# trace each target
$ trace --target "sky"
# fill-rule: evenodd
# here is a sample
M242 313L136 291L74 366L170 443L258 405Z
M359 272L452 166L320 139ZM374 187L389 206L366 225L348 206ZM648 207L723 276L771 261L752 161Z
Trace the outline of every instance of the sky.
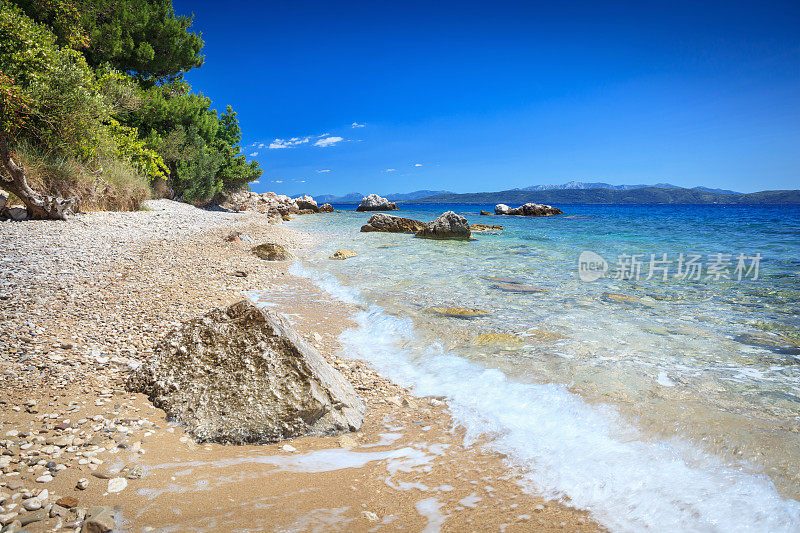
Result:
M260 162L265 174L251 188L258 192L325 194L406 192L423 189L475 192L578 181L602 181L614 184L667 183L689 187L698 185L742 191L800 188L800 2L689 2L452 1L355 2L222 2L174 0L177 14L194 14L194 28L205 40L205 65L185 75L194 88L212 99L218 111L231 104L238 113L243 133L243 152Z

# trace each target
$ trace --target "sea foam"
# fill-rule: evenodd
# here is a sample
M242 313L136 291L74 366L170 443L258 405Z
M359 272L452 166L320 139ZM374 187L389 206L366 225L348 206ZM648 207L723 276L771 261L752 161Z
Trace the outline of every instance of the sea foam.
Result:
M339 337L346 354L371 362L378 371L402 385L412 387L418 395L446 396L454 419L465 428L468 440L489 436L489 447L507 456L523 472L532 489L552 499L567 500L573 507L588 510L596 521L614 531L797 531L800 527L800 502L782 498L769 478L737 465L728 464L681 439L655 441L646 439L611 407L591 405L559 384L520 383L511 380L498 370L485 368L442 349L441 345L421 343L410 320L386 315L378 306L370 306L354 288L341 286L330 274L319 274L297 263L291 273L306 277L338 299L368 308L355 315L357 327L346 331Z

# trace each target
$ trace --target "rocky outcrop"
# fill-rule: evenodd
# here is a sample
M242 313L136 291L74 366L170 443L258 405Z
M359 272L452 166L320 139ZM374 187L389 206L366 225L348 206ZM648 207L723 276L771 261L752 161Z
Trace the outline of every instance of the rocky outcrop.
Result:
M415 220L382 213L378 213L370 217L366 225L361 227L361 232L381 232L404 233L416 233L424 228L426 224L423 222Z
M425 225L424 228L416 233L415 237L434 239L470 239L471 235L470 226L466 218L451 211L447 211L441 215L435 220Z
M331 204L327 203L319 207L319 212L324 213L330 213L334 212L334 208Z
M354 251L344 249L340 249L330 256L329 259L344 260L353 257L357 255Z
M248 301L241 301L225 309L215 309L202 317L191 320L169 334L158 344L152 357L133 372L128 382L129 390L146 394L156 407L163 409L169 418L183 424L188 432L201 442L211 441L230 444L265 443L311 434L328 435L360 429L365 408L350 383L296 334L286 320L275 312L260 309Z
M481 210L479 214L481 216L491 216L494 214L489 212L490 211Z
M399 210L396 204L391 202L387 199L376 194L370 194L369 196L363 197L360 204L356 210L359 211L384 211Z
M503 230L503 225L493 225L478 223L470 225L470 230L480 232L494 232Z
M274 216L276 219L289 214L298 212L299 208L296 202L286 195L279 195L273 192L269 192L260 194L249 191L240 191L238 192L230 193L223 196L218 205L225 209L233 211L253 211Z
M497 204L495 207L495 214L501 215L524 216L548 216L560 214L564 213L560 210L549 205L532 203L527 203L519 207L513 209L504 204Z
M291 259L291 255L289 251L281 245L274 243L265 243L254 247L250 250L252 254L261 259L272 261L283 261Z
M318 212L319 208L317 202L310 196L306 195L294 199L295 204L297 205L298 210L310 210L313 212Z

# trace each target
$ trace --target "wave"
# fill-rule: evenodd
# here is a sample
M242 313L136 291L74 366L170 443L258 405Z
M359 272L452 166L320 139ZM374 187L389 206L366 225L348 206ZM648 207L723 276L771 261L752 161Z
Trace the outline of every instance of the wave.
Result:
M337 299L366 308L355 315L356 326L339 336L346 354L370 362L380 373L423 396L445 396L455 421L465 428L468 441L487 436L489 448L506 455L514 465L522 470L530 487L543 496L568 502L572 506L589 511L594 520L614 531L797 531L800 527L800 501L782 499L771 480L739 465L731 465L682 439L650 441L624 421L613 407L590 405L560 384L517 383L498 370L488 369L444 350L441 345L422 342L410 319L390 316L361 297L356 288L342 286L333 275L316 272L296 263L291 273L308 278Z

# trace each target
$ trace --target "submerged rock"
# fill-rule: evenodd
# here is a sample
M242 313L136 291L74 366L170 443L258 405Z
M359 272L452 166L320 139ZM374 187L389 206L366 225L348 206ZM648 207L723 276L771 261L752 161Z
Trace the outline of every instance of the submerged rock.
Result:
M496 289L506 292L527 293L540 293L549 292L544 288L538 287L521 284L521 283L514 282L512 283L498 283L490 287Z
M470 230L480 232L490 232L501 231L504 229L502 225L493 225L478 223L470 225Z
M340 249L328 258L333 259L342 260L353 257L357 255L354 251L344 249Z
M800 355L800 343L787 336L765 333L745 333L733 337L738 342L753 346L764 348L780 354L795 355Z
M361 227L361 232L382 232L405 233L414 233L423 229L427 225L423 222L415 220L382 213L378 213L370 217L366 225Z
M241 301L225 309L215 309L202 317L191 320L169 334L157 347L153 356L134 372L128 382L129 390L146 394L156 407L163 409L169 417L183 424L188 432L198 440L235 444L273 442L309 434L327 435L360 429L363 420L364 406L350 383L294 332L290 325L278 313L260 309L249 301Z
M484 216L491 216L494 214L489 212L490 211L481 210L479 214L479 215Z
M356 210L359 211L382 211L399 210L396 204L391 202L387 199L376 194L370 194L369 196L363 197L360 204Z
M468 240L471 236L470 226L466 218L451 211L447 211L441 215L435 220L425 225L425 227L416 233L415 237L434 239L461 239Z
M457 318L476 318L489 316L490 312L485 310L476 308L454 307L434 307L427 310L438 315Z
M282 246L275 243L264 243L251 249L251 252L257 257L264 260L275 261L284 261L289 259L293 256Z
M473 339L472 344L476 346L495 346L513 348L518 347L524 343L523 339L517 335L504 333L482 333Z

